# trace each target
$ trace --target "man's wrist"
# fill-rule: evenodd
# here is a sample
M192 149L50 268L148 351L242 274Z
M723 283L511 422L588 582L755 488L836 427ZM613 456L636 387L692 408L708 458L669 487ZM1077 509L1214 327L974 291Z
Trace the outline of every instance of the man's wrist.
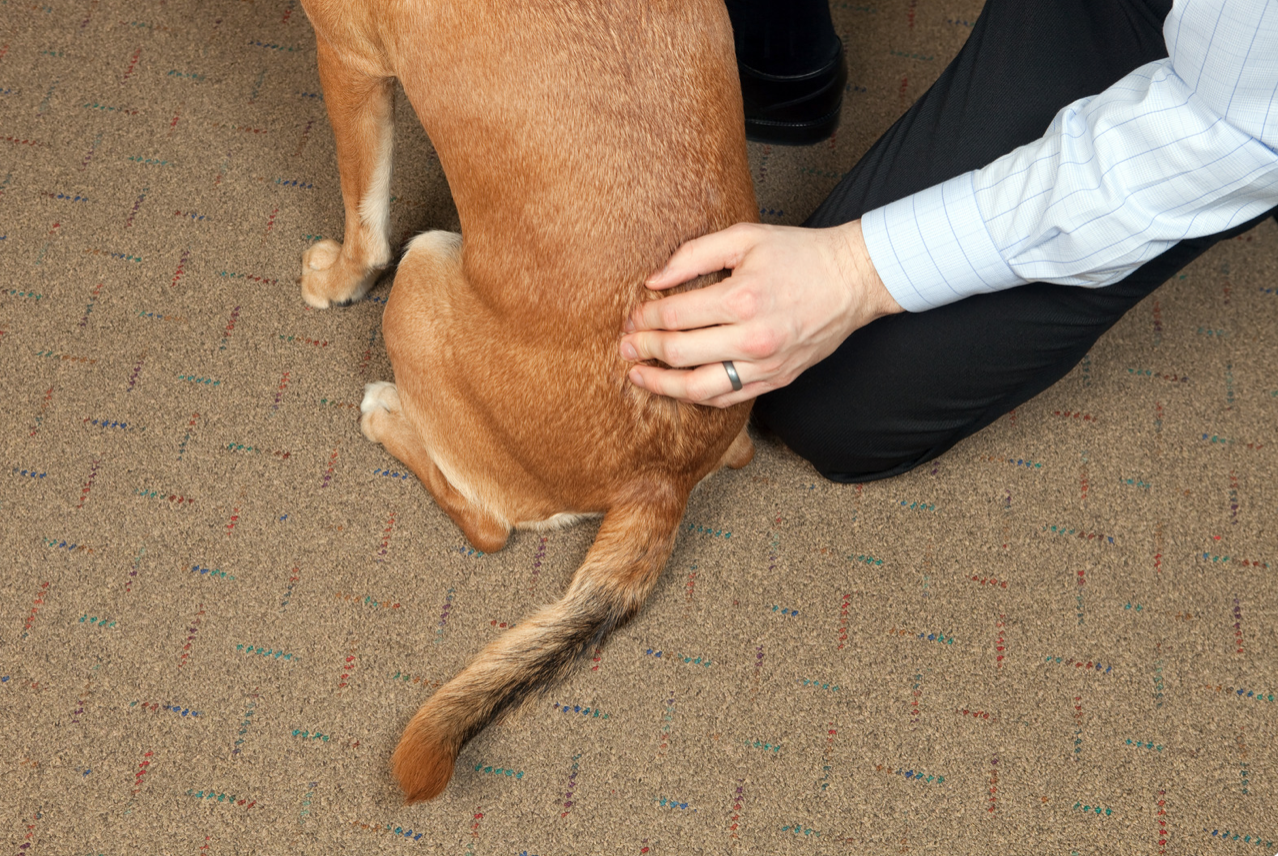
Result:
M866 245L860 220L855 220L834 228L839 232L846 262L843 266L846 276L854 291L853 298L861 311L854 313L862 316L858 327L880 317L905 311L887 288L876 268Z

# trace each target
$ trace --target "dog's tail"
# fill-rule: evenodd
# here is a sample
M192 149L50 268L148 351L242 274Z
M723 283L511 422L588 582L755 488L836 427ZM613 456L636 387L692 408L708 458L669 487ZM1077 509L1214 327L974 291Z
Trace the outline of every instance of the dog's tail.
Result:
M672 549L687 497L672 485L649 485L650 490L632 492L633 498L611 508L605 516L596 539L562 600L533 614L485 648L459 675L439 689L417 712L405 730L393 755L394 773L409 803L432 799L448 785L461 747L500 714L562 676L579 656L636 613L647 598Z

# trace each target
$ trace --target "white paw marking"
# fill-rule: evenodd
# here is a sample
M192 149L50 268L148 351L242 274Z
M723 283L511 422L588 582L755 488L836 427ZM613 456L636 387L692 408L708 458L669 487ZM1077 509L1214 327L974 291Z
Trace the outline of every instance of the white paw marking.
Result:
M366 385L365 393L360 406L361 413L366 414L379 407L391 413L393 408L398 406L398 393L395 384L390 382L374 382Z
M341 243L331 239L326 239L310 247L304 255L304 271L324 271L332 267L339 257L341 249Z
M405 255L415 252L424 252L440 256L451 257L460 252L462 244L462 236L458 233L442 230L432 230L417 235L407 245Z

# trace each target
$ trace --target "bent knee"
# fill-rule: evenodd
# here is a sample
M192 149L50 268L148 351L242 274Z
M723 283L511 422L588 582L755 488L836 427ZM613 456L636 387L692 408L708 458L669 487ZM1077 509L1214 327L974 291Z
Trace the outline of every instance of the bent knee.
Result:
M912 432L901 430L886 430L879 426L823 424L815 420L767 419L768 413L756 417L756 424L773 434L794 452L811 463L824 478L838 483L860 483L880 480L904 474L935 459L978 427L975 423L946 431Z

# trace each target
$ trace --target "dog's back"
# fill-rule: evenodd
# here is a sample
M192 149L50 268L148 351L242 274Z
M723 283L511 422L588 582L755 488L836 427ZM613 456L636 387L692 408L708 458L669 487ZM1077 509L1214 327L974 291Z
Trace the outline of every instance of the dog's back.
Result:
M482 412L481 424L461 438L452 470L475 496L536 499L538 492L552 486L555 502L581 512L605 511L623 474L654 468L696 483L723 453L722 437L744 422L746 406L724 412L676 405L630 386L615 345L624 317L647 293L642 283L684 240L757 217L744 144L743 122L727 14L718 1L534 3L404 3L392 17L387 52L440 157L461 219L463 284L446 282L434 294L418 293L414 310L388 314L386 336L393 360L400 339L418 350L407 362L430 362L420 420L442 459L460 409ZM421 324L438 326L443 313L469 328L464 336L438 332L450 341L447 361L421 350ZM511 507L507 518L516 523L537 517ZM475 462L462 475L462 455Z
M684 240L757 217L749 175L729 22L721 1L677 0L670 2L549 2L455 3L421 16L400 15L413 28L396 36L399 45L447 42L447 51L431 50L413 64L399 63L398 74L439 153L459 210L467 244L466 275L502 309L518 313L541 312L558 319L587 315L583 294L594 298L590 320L598 330L612 329L617 321L615 295L639 299L641 278L657 269Z

